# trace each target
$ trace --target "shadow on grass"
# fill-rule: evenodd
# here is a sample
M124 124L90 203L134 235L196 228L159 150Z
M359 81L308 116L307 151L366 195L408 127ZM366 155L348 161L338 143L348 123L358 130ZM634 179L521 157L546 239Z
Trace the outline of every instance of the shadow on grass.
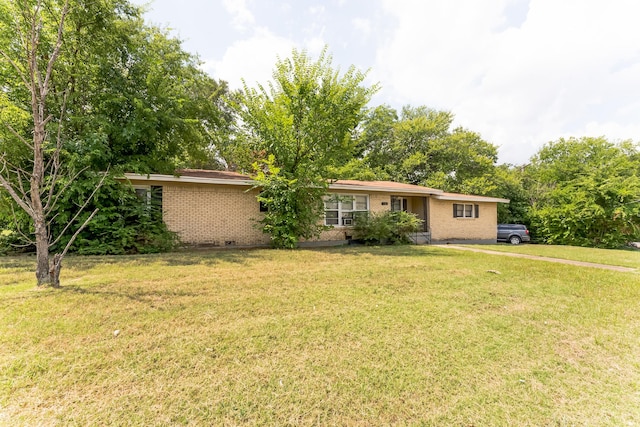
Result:
M107 290L100 288L87 288L75 285L70 285L60 288L60 292L73 294L88 295L103 296L121 298L125 298L133 301L145 303L158 301L158 299L180 297L199 297L202 293L180 290L161 290L157 289L149 290L143 290L139 288L128 288L124 287L122 292L111 290Z
M215 265L224 262L242 264L254 256L251 250L225 249L213 249L206 250L170 252L155 254L119 255L91 256L70 255L66 258L64 263L70 268L81 271L89 270L93 268L110 264L117 264L125 266L145 265L157 263L161 265L174 266L205 265Z
M127 266L138 265L146 265L152 263L158 263L170 266L183 266L203 264L208 265L214 265L222 262L243 264L249 259L254 257L255 249L207 249L205 250L191 250L153 254L94 255L84 255L68 254L63 261L63 269L68 268L81 271L85 271L101 266L113 264L119 264ZM35 271L36 263L36 257L32 254L0 257L0 268L22 272Z
M17 272L29 271L34 269L36 264L36 257L32 255L13 255L11 256L4 256L0 257L0 268L4 269L8 269L17 270Z

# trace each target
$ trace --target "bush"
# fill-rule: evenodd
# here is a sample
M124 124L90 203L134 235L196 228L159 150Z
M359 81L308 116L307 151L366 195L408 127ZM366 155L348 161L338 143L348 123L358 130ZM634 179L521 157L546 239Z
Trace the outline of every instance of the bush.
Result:
M138 197L128 185L117 183L109 183L93 202L91 208L98 207L99 211L93 219L79 235L71 248L72 251L82 255L111 255L167 252L177 247L179 243L176 234L168 230L162 219L162 206ZM69 237L69 232L61 241L60 246L66 245ZM90 212L88 208L83 214L88 216Z
M11 230L7 229L0 229L0 255L5 255L12 250L12 244L15 240L15 235L16 233Z
M363 241L367 244L377 244L381 245L390 244L404 244L409 243L408 234L419 231L422 221L414 214L402 211L387 211L387 212L357 216L354 229L355 237Z
M98 209L97 213L81 232L70 248L71 252L83 255L110 255L167 252L180 245L176 233L169 231L162 219L162 208L152 195L151 202L139 198L130 186L108 177L82 213L73 221L73 214L77 210L78 200L85 200L99 182L100 176L87 172L82 178L71 184L59 199L56 209L52 214L51 229L53 237L61 234L69 222L73 222L71 226L51 248L53 252L61 251L66 245L75 230L91 213L94 209ZM16 251L32 252L36 249L23 236L33 233L33 227L25 212L11 207L12 200L0 199L0 255Z
M299 179L286 177L276 165L274 156L270 155L268 159L254 164L257 174L255 181L259 183L255 188L262 190L256 199L266 208L264 218L258 221L257 227L270 236L272 247L282 249L289 249L297 247L300 238L308 239L318 237L327 227L319 223L324 211L322 197L326 191L326 180L310 181L303 181Z

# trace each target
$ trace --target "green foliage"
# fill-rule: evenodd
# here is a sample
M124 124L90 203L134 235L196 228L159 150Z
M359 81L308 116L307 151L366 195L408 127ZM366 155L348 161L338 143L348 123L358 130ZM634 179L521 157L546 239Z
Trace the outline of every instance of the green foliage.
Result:
M65 21L63 43L52 74L47 110L52 116L47 129L49 138L45 143L45 162L49 162L56 147L55 136L61 135L61 169L45 177L45 194L58 181L57 189L64 191L48 218L51 232L60 232L96 187L98 172L108 170L114 177L126 172L154 172L173 173L176 167L192 166L218 168L224 166L233 115L225 100L228 90L225 82L218 82L202 71L197 57L183 50L179 40L171 37L168 31L144 24L141 9L125 0L97 1L73 1ZM0 154L9 166L5 171L8 179L16 188L29 188L29 175L15 171L32 169L33 151L20 142L14 131L28 141L32 138L31 98L13 64L24 73L26 69L24 38L15 36L22 30L30 28L29 21L35 10L33 1L19 2L0 0L0 48L6 55L0 62ZM141 214L124 189L113 183L97 195L101 200L87 205L86 212L96 207L100 209L91 226L81 234L72 249L85 253L124 253L153 251L172 246L174 240L156 215ZM45 66L57 36L57 28L64 0L42 0L40 11L42 22L37 54L40 70ZM15 232L19 227L27 234L33 232L28 224L23 224L20 209L11 210L13 203L1 202L0 217L19 216L18 227L13 220L6 225ZM71 234L88 214L79 216L66 232ZM75 182L70 178L79 171L84 171ZM63 244L70 238L67 234L57 245Z
M130 186L109 178L103 185L89 206L89 210L99 209L98 213L85 229L81 233L71 248L79 254L89 255L153 253L171 250L177 246L178 242L176 234L168 231L162 220L162 205L155 203L153 196L150 200L138 196ZM76 194L84 194L87 190L99 177L86 175L68 190L61 204L59 215L63 217L61 222L56 223L58 227L71 219L65 217L68 213L66 206L72 203ZM60 242L62 246L66 245L67 239L63 238Z
M176 248L179 242L175 233L169 231L162 221L162 208L152 196L151 201L139 198L130 186L108 177L82 214L72 224L71 230L76 225L83 222L94 209L100 209L87 227L82 230L70 250L79 254L90 255L153 253L166 251ZM87 171L69 186L66 192L61 196L51 224L52 235L61 235L64 228L73 218L78 199L94 188L101 178L99 174ZM0 212L5 214L0 216L0 253L18 249L31 252L34 247L25 244L23 234L28 235L31 231L27 215L14 208L15 220L10 208L3 207ZM59 250L65 246L72 236L67 231L51 249ZM4 203L11 203L10 199L5 199Z
M547 243L610 248L619 247L632 240L640 240L640 158L638 146L628 142L614 144L603 138L566 139L548 143L533 159L526 171L526 186L533 200L530 215L532 233Z
M9 229L4 229L0 227L0 255L5 255L9 252L11 247L15 240L15 232Z
M288 249L297 247L300 238L309 239L317 236L327 228L319 223L324 210L322 198L326 191L326 181L314 182L308 180L287 178L275 164L275 157L271 155L265 160L255 163L257 186L261 191L257 199L267 210L259 223L263 232L270 235L273 248Z
M495 170L494 178L495 178L496 189L487 195L509 199L510 203L506 204L500 203L497 205L498 223L508 223L529 224L529 210L530 204L528 194L523 185L523 167L515 167L508 165L500 165Z
M416 215L402 211L387 211L379 213L373 213L366 215L361 215L356 218L354 229L355 237L363 241L368 244L404 244L409 243L408 234L419 231L422 221Z
M351 67L343 76L331 67L331 58L324 49L315 63L305 52L293 51L291 58L278 61L267 91L262 85L257 89L251 89L245 85L243 93L237 95L235 104L241 125L236 141L248 145L244 152L254 153L258 160L254 165L258 172L257 180L262 190L259 200L269 209L261 223L262 231L269 234L275 247L284 248L295 247L300 239L316 236L325 228L319 224L323 212L322 197L326 192L329 170L348 162L355 147L354 132L364 114L366 105L377 87L367 88L362 85L366 75Z
M335 170L334 175L340 178L360 179L373 176L378 180L390 180L428 186L454 192L489 195L497 189L496 180L494 176L498 148L483 140L477 133L461 128L450 129L454 118L452 113L445 111L439 111L422 106L418 107L404 106L400 115L393 109L383 105L372 110L363 121L359 134L356 155L361 164L357 168L350 162Z
M244 141L253 144L255 149L267 155L274 155L276 164L286 174L292 176L324 176L328 167L348 161L354 148L353 133L364 114L366 105L378 86L367 88L362 85L366 75L352 67L343 75L332 68L331 58L324 49L315 63L305 52L293 51L291 58L277 61L273 76L273 82L269 83L268 90L262 86L257 89L249 88L245 83L244 92L238 96L237 109L243 124L241 131L245 136Z

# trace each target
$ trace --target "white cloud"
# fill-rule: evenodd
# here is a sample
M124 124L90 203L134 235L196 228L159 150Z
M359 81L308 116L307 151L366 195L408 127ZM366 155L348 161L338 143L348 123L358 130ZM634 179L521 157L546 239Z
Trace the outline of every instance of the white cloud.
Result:
M304 46L308 53L313 57L318 56L327 43L321 36L312 37L304 40Z
M326 10L326 8L322 5L318 5L316 6L312 6L308 8L308 10L311 15L320 16L325 14Z
M640 14L640 4L633 0L579 1L531 0L526 18L517 29L506 25L505 9L510 0L479 1L473 0L434 0L429 2L385 0L383 6L399 23L385 45L378 50L376 72L391 103L421 105L451 110L456 114L458 124L480 132L484 138L501 146L501 161L523 163L544 143L562 136L606 135L612 138L640 139L640 130L635 123L640 115L640 86L636 83L640 70L640 30L634 21Z
M370 20L361 18L353 18L352 23L353 27L362 34L363 38L366 39L371 35L372 29Z
M253 15L246 5L245 0L223 0L223 4L227 12L231 14L233 18L232 23L234 27L239 30L244 30L248 27L255 23L255 19Z
M244 79L248 86L253 87L258 83L265 85L270 81L277 58L287 58L295 46L294 41L274 35L265 28L256 29L255 33L251 38L237 41L227 48L221 60L207 60L202 68L215 78L227 81L232 89L242 89L242 79Z

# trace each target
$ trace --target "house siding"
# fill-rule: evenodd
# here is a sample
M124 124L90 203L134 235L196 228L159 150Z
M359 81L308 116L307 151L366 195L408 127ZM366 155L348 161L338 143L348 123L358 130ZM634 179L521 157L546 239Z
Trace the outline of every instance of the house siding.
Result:
M497 237L497 203L477 202L448 201L429 198L429 223L432 241L463 240L472 240L491 241L495 242ZM475 204L479 206L479 218L453 218L453 203Z
M141 179L131 181L132 185L163 186L163 219L169 229L177 233L181 241L188 245L233 246L250 246L269 245L271 239L254 225L263 217L256 199L258 190L249 190L249 186L169 182ZM422 197L427 197L427 219L432 241L463 240L496 241L497 207L496 202L457 202L441 200L426 196L418 196L393 192L350 191L334 190L329 193L342 194L367 194L369 198L369 209L372 214L391 210L391 197L395 195L407 197L409 210L424 218ZM480 205L480 218L452 218L453 203L470 203ZM321 234L318 241L342 241L353 236L353 230L349 227L336 227Z
M253 226L263 215L259 210L259 204L256 199L257 190L247 191L247 187L217 185L179 184L165 185L163 187L163 218L168 228L178 234L181 241L186 244L196 245L229 246L245 246L269 244L269 237Z

